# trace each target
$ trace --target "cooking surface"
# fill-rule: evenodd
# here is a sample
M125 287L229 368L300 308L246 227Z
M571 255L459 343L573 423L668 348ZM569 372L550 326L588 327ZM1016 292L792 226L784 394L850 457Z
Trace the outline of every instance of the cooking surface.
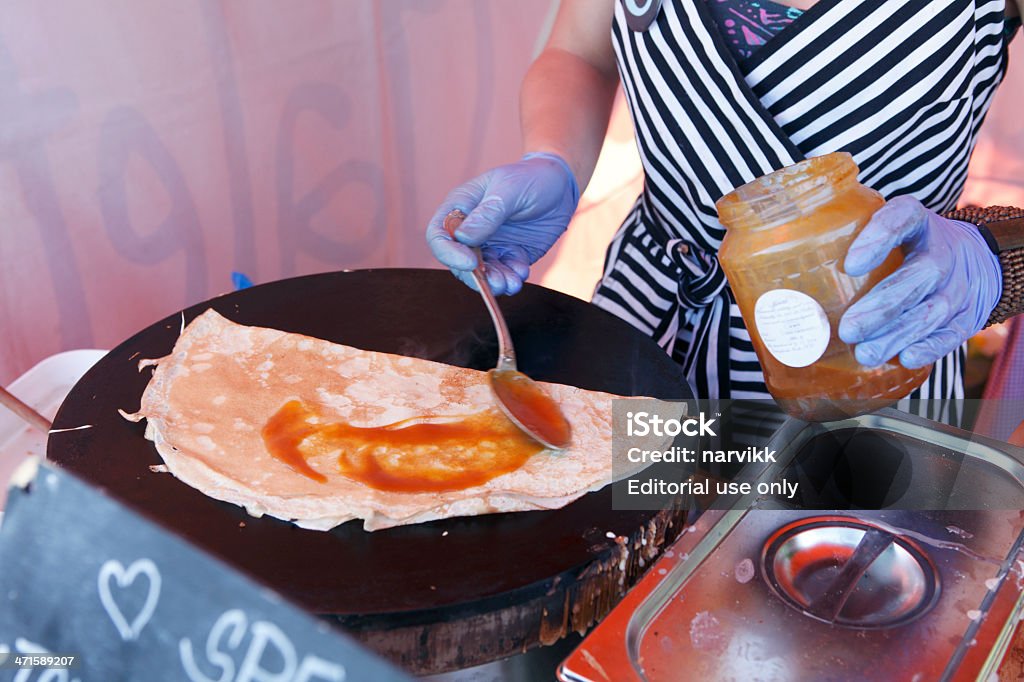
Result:
M124 421L116 410L135 411L152 370L137 371L138 359L163 357L171 350L182 325L179 313L140 332L107 355L74 387L55 419L55 429L91 424L94 428L57 434L49 441L48 456L216 555L237 566L315 612L336 614L363 621L414 623L419 616L436 620L439 607L450 617L546 592L556 578L570 581L584 566L611 553L616 543L605 534L627 536L644 525L656 512L611 510L611 489L590 494L560 510L451 519L368 533L353 521L328 532L307 531L274 519L249 517L242 509L207 497L166 474L152 473L148 467L161 462L151 442L143 438L145 424ZM186 322L210 307L237 323L271 327L371 350L403 354L483 370L494 366L497 344L492 326L479 297L445 271L394 269L321 274L276 282L222 296L183 311ZM515 341L521 369L533 378L622 394L672 398L690 397L679 368L652 342L626 324L582 301L535 286L528 286L518 296L501 299Z

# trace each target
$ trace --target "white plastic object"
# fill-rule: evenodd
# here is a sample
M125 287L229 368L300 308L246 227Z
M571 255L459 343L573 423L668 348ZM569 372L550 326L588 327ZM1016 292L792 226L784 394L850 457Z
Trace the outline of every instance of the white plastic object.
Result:
M107 351L90 349L82 349L63 352L45 358L6 387L11 393L52 421L64 399L75 384ZM6 499L8 483L15 469L29 454L45 458L47 435L29 426L15 414L0 406L0 517Z

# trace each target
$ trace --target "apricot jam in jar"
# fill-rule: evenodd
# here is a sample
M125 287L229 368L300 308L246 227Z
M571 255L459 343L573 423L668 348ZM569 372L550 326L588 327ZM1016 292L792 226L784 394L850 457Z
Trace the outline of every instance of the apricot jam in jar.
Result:
M848 153L834 153L802 161L742 186L721 198L716 205L726 233L718 254L760 362L768 390L787 413L809 421L834 420L879 409L907 395L927 378L931 367L909 370L893 358L878 367L865 367L856 360L852 346L838 338L839 319L849 306L902 263L902 252L896 248L882 264L863 277L851 277L842 270L849 245L884 201L880 194L857 182L858 169Z

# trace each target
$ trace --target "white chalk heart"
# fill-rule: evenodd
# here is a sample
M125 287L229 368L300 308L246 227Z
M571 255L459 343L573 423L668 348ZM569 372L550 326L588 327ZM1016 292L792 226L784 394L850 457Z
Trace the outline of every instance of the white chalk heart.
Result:
M161 585L161 576L155 564L149 559L138 559L126 569L118 560L108 560L102 565L98 577L98 589L101 603L124 641L135 640L152 617L158 601ZM148 577L149 587L146 599L141 609L129 623L124 613L115 600L111 590L111 582L116 581L118 587L122 589L129 587L140 574Z

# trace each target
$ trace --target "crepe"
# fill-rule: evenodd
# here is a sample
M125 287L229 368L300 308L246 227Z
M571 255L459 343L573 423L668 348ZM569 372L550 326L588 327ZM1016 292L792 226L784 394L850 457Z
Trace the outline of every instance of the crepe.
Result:
M128 418L147 419L146 438L151 439L170 473L208 496L242 506L253 516L269 515L309 529L327 530L352 519L363 519L367 531L449 517L557 508L612 482L612 400L617 396L558 384L542 383L570 421L573 434L571 447L557 453L539 447L518 466L482 482L454 476L452 489L444 489L448 468L504 456L507 443L501 422L519 434L496 410L485 373L415 358L363 350L283 331L235 324L209 309L185 328L169 356L156 361L156 370L142 397L140 411ZM439 441L414 447L408 452L384 452L384 445L354 460L350 456L363 433L394 435L411 424L471 423L486 422L494 438L455 438L450 433ZM367 482L367 465L378 471L384 462L392 479L407 466L425 466L427 490L380 489L377 478ZM291 419L289 428L272 432L301 445L309 472L272 454L267 439L274 419Z

